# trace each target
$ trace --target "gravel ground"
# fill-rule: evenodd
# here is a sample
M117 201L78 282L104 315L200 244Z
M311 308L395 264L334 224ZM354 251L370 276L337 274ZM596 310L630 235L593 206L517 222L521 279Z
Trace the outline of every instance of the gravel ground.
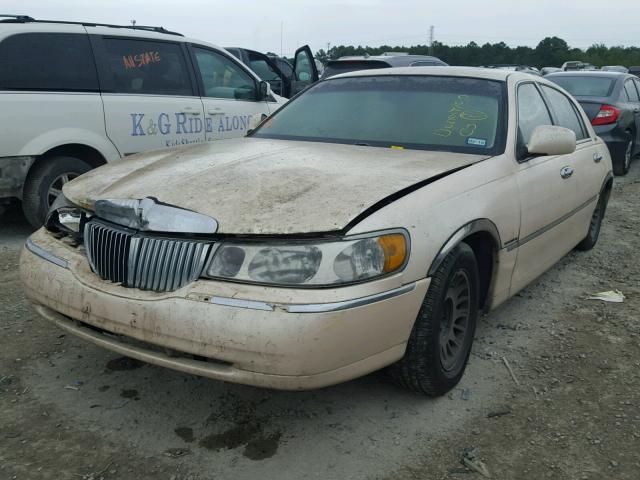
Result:
M640 248L639 226L640 162L636 162L627 178L617 179L599 244L589 253L571 253L531 286L480 321L471 362L459 387L443 399L426 399L398 390L377 373L345 384L312 392L277 392L213 381L134 362L68 336L37 317L23 296L17 272L19 250L30 230L15 205L0 214L0 479L6 479L253 479L437 479L564 479L640 479L640 264L635 257ZM588 293L619 288L627 297L622 305L585 300Z

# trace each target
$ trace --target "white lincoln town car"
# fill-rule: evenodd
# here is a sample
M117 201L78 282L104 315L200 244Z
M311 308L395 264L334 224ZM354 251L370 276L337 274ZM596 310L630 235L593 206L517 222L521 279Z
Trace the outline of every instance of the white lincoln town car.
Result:
M246 138L141 154L98 168L65 185L44 226L27 240L19 266L27 294L40 315L64 330L110 350L154 364L215 379L277 389L312 389L345 381L383 368L399 385L429 396L443 395L459 382L468 361L478 317L508 299L573 249L588 250L596 244L612 185L611 160L605 144L597 137L579 104L557 85L526 73L453 67L416 67L357 72L333 77L312 86L258 126Z

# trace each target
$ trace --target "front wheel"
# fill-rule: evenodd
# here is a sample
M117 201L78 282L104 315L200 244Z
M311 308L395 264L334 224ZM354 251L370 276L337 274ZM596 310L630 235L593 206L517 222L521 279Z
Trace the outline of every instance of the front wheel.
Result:
M457 385L463 375L469 357L474 336L478 313L479 281L477 262L472 250L466 243L461 243L450 252L432 277L430 285L412 330L404 357L399 361L387 368L387 372L396 383L412 391L430 396L439 396L445 394Z
M23 204L23 211L27 219L32 226L39 228L44 222L49 209L53 203L62 192L63 185L91 169L90 165L78 158L66 156L58 156L44 159L30 172L24 187Z

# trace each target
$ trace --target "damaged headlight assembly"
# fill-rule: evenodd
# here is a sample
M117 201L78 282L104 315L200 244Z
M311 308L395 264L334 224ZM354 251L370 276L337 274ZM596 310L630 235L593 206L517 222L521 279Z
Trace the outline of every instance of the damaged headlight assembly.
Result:
M49 231L55 233L69 234L78 239L82 237L84 225L90 217L88 212L74 204L63 195L59 195L55 202L51 207L45 221L45 228Z
M378 278L400 271L406 264L409 256L410 244L408 233L402 229L393 230L362 235L349 236L338 239L258 242L222 242L215 251L203 274L207 278L236 281L246 283L267 284L285 286L332 286L354 283Z

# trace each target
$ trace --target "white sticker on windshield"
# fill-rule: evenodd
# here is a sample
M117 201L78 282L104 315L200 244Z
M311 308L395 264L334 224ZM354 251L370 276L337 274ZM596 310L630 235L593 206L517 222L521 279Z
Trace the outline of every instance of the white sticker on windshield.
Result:
M479 138L470 137L466 139L466 144L476 146L485 147L487 143L487 141L488 140Z

